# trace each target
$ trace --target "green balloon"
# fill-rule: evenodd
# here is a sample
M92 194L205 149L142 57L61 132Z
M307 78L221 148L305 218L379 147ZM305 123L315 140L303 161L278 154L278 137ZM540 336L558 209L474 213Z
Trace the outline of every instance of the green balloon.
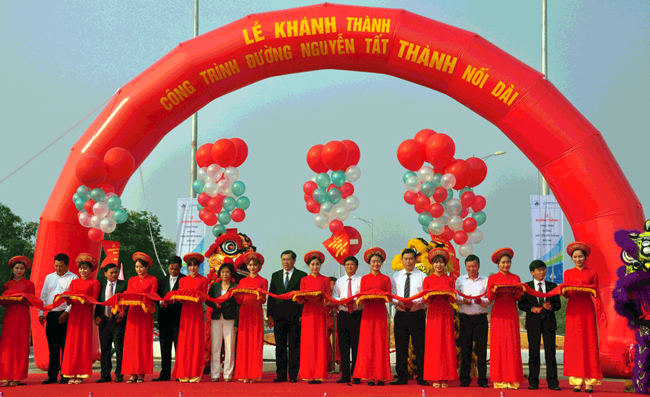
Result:
M218 221L223 225L225 225L231 222L231 215L230 213L226 211L223 211L218 214Z
M433 177L431 182L434 184L434 190L435 188L435 187L439 187L441 186L441 182L442 174L438 173L434 173Z
M241 209L244 210L248 209L250 205L250 200L245 196L240 196L242 197L238 197L236 201L236 207Z
M91 191L90 196L95 202L102 202L105 198L105 192L100 188L96 188Z
M217 237L226 232L226 228L224 225L218 224L212 227L212 234L216 237Z
M85 212L85 203L86 201L81 198L78 198L74 203L77 210L83 212Z
M330 176L326 173L321 173L316 176L316 183L319 187L323 188L327 188L330 184L331 180L330 181Z
M464 193L470 191L468 192L473 192L473 189L470 187L467 187L463 188L463 189L459 191L459 197L463 197L462 196Z
M428 226L433 219L433 218L427 211L420 213L418 216L418 222L422 225L427 227L428 229Z
M425 197L431 197L433 194L436 188L432 182L425 181L420 187L420 190Z
M205 183L202 181L197 179L197 180L194 181L192 185L193 191L199 194L204 192L204 187Z
M84 185L81 185L77 190L77 194L86 201L90 198L90 194L91 190L90 188Z
M341 171L336 171L332 173L332 182L335 186L340 187L344 185L346 181L346 176L345 172Z
M486 212L480 211L472 214L472 217L477 220L477 225L479 226L483 225L486 221L487 217L485 213Z
M341 201L342 197L341 191L340 190L336 188L332 188L327 192L327 196L328 200L334 204L336 204Z
M121 209L119 209L114 212L113 217L116 223L121 224L123 224L128 218L128 214L125 210Z
M107 205L110 210L114 211L120 208L122 204L120 197L116 195L112 196L107 199Z
M328 197L327 193L325 189L321 187L319 187L313 191L312 196L315 201L320 204L322 204L327 201L327 197Z
M244 194L246 189L245 184L241 181L237 181L232 184L232 191L234 195L239 196L243 195Z
M230 197L227 197L223 199L222 208L227 211L231 211L236 208L236 202L234 198Z
M448 202L450 200L454 197L454 194L453 189L447 189L447 197L444 201L444 203Z
M197 210L199 211L206 207L204 207L197 203Z
M416 177L418 176L417 173L416 173L412 171L408 171L404 174L403 179L404 184L408 178L414 176L412 177Z
M428 229L428 225L422 225L422 230L426 233L424 234L430 235L430 233Z

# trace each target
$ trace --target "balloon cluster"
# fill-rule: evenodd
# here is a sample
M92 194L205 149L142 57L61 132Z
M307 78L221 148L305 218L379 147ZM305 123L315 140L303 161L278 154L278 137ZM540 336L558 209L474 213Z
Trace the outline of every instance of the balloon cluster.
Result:
M486 200L483 196L474 194L473 188L482 183L487 174L487 166L480 158L472 157L466 160L454 159L455 145L451 137L425 129L418 132L413 139L406 140L400 144L397 154L400 164L409 170L402 178L407 190L403 196L406 203L412 205L418 214L418 220L425 232L448 241L453 240L459 247L458 252L463 258L473 253L474 249L473 245L482 242L483 232L477 228L485 223L486 215L483 211L486 205ZM458 198L453 197L456 189ZM424 165L425 160L432 165Z
M353 141L344 140L342 141L332 141L324 145L315 145L309 150L306 158L309 166L317 175L303 185L304 197L307 210L315 215L314 222L317 227L323 229L328 227L333 234L344 228L343 222L348 219L349 213L359 208L359 199L355 196L353 183L360 178L360 170L357 165L360 158L360 149ZM331 174L327 174L331 170Z
M122 202L120 198L115 192L115 187L108 181L120 181L128 178L135 169L135 161L131 153L122 147L116 147L107 151L103 159L94 154L86 154L80 157L75 166L75 172L77 177L82 184L72 198L73 203L78 211L78 221L83 227L90 228L87 235L91 241L98 242L104 238L104 233L112 233L118 224L124 223L128 219L128 214L122 207Z
M199 212L199 218L207 225L213 227L212 232L215 237L226 232L226 225L232 221L237 222L243 221L246 216L245 210L250 207L250 200L245 196L246 186L239 178L239 172L238 167L243 164L248 155L248 148L245 142L239 138L223 139L218 140L213 144L203 144L197 151L197 163L200 168L197 173L197 178L194 182L192 188L198 194Z

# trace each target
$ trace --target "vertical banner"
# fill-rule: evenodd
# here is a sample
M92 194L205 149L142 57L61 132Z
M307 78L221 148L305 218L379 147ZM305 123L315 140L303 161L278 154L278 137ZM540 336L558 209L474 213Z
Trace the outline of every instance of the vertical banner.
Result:
M547 271L546 280L556 283L563 283L563 213L555 197L551 195L546 196L532 195L530 197L531 208L532 230L533 259L542 259L547 265Z
M188 253L194 252L203 254L206 250L205 243L205 235L206 229L205 225L199 218L198 202L196 198L177 198L177 226L176 251L178 256L182 257ZM210 268L203 263L199 270L200 274L205 275ZM187 269L184 265L181 271L187 275Z

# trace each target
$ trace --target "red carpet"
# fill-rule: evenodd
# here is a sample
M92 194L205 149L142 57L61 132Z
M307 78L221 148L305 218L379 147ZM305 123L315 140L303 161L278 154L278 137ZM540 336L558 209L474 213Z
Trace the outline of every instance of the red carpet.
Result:
M206 374L202 383L195 384L172 382L151 382L152 376L143 384L109 383L97 384L98 374L82 385L40 385L46 375L32 375L26 380L27 386L1 388L4 397L25 396L35 397L44 396L88 397L91 391L94 397L144 396L149 397L163 396L168 397L179 397L181 392L183 397L195 397L212 395L243 397L247 396L264 397L323 397L326 392L328 397L347 397L351 396L374 397L387 396L410 397L421 397L423 388L429 396L474 396L479 397L500 396L501 391L492 388L486 389L478 388L475 384L468 388L460 388L458 382L452 382L449 389L435 389L431 386L425 387L419 386L413 381L407 386L378 386L335 384L338 375L331 375L327 381L320 385L310 385L305 382L295 384L287 383L277 384L271 382L276 374L266 373L262 382L251 384L244 384L240 382L223 383L225 382L212 383ZM539 397L554 396L587 396L584 392L577 394L570 389L567 380L560 380L560 386L564 389L559 392L549 391L543 382L541 390L528 390L526 381L519 390L505 390L505 396ZM596 387L596 395L624 396L629 394L623 393L623 382L608 382Z

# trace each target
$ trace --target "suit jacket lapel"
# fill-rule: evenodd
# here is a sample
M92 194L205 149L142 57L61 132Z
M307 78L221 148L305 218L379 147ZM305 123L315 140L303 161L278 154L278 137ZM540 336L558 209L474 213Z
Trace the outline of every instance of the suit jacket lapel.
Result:
M297 269L294 269L294 270L289 280L289 282L285 290L285 292L292 290L296 283L297 283L298 279L297 273Z

